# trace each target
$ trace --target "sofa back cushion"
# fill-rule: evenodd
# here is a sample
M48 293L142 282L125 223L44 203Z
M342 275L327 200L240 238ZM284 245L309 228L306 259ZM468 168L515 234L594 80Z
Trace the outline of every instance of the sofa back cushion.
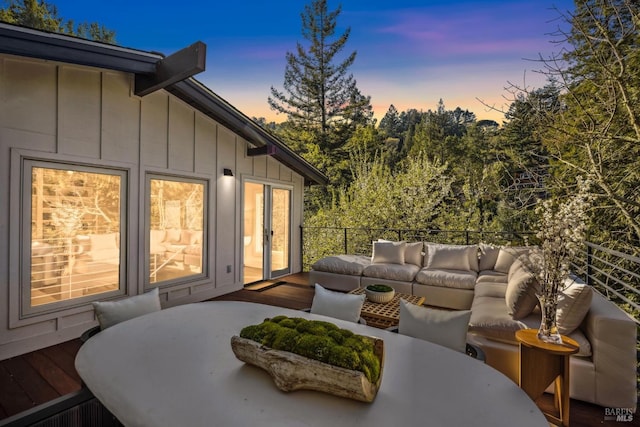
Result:
M525 267L522 261L516 260L509 269L508 280L505 296L505 302L513 319L522 319L531 313L536 306L538 302L536 295L539 289L539 285L534 273Z
M508 273L511 266L518 257L529 252L530 248L525 246L526 247L502 247L500 248L493 270L503 273Z
M444 269L451 270L478 271L478 259L477 255L478 245L453 245L431 244L426 244L425 267L429 269Z
M558 329L561 334L568 335L577 329L580 325L591 307L591 303L593 295L593 291L591 287L575 279L567 278L564 283L565 287L559 292L556 317Z
M423 254L424 244L421 242L406 243L405 254L405 263L409 263L417 266L422 268L423 260Z
M405 256L406 242L388 242L384 241L382 242L373 242L372 263L380 263L405 264Z
M500 249L500 246L494 246L483 243L479 243L479 271L494 270L498 257Z
M401 299L398 332L401 334L410 336L421 339L456 350L464 353L466 345L466 339L471 311L467 310L453 311L433 309L412 304Z

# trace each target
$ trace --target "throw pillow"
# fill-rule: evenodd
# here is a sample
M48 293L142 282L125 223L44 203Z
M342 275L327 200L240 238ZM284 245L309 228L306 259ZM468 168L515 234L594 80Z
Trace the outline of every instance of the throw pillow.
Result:
M449 245L427 244L427 262L426 267L430 269L444 269L472 271L478 271L477 250L477 245L468 246L464 245Z
M438 310L416 305L401 299L400 302L399 333L428 341L460 352L464 352L466 347L466 339L471 312L470 310L456 311Z
M315 285L315 293L310 312L356 323L358 322L363 304L365 300L365 294L359 295L347 294L328 290L317 283Z
M415 242L413 243L407 243L405 251L405 263L413 264L419 267L422 267L423 255L423 248L424 246L422 242Z
M496 264L500 249L499 247L494 246L482 243L480 243L479 248L480 255L479 262L479 271L493 270Z
M530 248L528 247L500 247L498 255L493 270L503 273L507 274L511 266L515 261L518 257L529 252Z
M96 302L92 303L99 323L102 330L124 321L149 313L161 310L158 287L144 294L130 297L118 301Z
M584 283L578 282L573 279L569 278L565 280L565 288L559 292L556 317L558 329L561 334L566 335L570 334L579 327L590 308L593 295L593 289Z
M405 254L406 242L373 242L372 263L384 263L405 264Z
M510 267L508 275L508 282L505 294L505 300L511 316L516 320L521 319L529 315L538 304L538 300L536 296L539 286L534 273L528 270L521 260L516 260Z

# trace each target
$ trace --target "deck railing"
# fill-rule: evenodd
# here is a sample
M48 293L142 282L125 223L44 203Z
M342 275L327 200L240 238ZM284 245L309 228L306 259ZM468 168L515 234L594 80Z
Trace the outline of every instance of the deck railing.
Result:
M398 240L458 244L472 244L482 242L497 244L522 245L535 243L535 233L475 231L471 230L422 230L400 229L383 229L336 227L301 227L303 271L309 271L313 263L322 257L339 254L352 254L371 255L372 241L379 239ZM640 327L640 258L627 254L590 242L586 242L582 255L573 265L573 270L578 276L627 312Z

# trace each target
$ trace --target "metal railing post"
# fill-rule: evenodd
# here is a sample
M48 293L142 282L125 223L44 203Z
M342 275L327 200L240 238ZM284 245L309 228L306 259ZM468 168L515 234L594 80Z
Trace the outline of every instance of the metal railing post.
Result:
M348 235L347 227L345 227L344 230L344 253L346 254L350 253L348 251L348 239L347 235Z
M589 244L587 241L586 246L587 246L586 275L586 280L585 280L587 285L592 285L592 282L591 277L593 273L592 263L593 253L593 248Z
M304 256L304 226L300 224L300 263L302 271L305 271Z

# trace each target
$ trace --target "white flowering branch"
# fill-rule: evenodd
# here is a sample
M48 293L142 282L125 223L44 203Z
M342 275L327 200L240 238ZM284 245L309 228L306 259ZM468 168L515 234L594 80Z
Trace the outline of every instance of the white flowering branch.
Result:
M565 280L569 275L571 262L584 244L587 218L587 211L589 204L589 182L578 177L577 182L577 192L560 204L551 200L544 201L538 209L540 215L538 237L540 244L530 252L528 265L537 276L540 286L540 295L548 299L555 300Z

